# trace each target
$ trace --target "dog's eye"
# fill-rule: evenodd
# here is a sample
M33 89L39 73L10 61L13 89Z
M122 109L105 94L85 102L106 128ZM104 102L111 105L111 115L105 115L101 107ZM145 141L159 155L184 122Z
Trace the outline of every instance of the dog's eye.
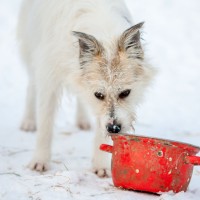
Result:
M119 94L119 98L122 99L123 99L129 96L129 95L131 91L132 90L128 89L124 91Z
M95 92L94 94L96 98L100 100L104 100L105 96L101 93L99 92Z

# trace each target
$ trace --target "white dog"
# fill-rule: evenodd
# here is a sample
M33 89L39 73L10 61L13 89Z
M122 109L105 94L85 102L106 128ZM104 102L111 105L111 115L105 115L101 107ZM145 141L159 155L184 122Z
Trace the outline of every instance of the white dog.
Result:
M28 87L25 113L21 128L26 131L34 131L37 123L37 143L35 153L30 165L31 169L39 171L47 170L50 159L52 132L55 113L57 105L62 93L63 88L67 87L77 95L78 99L77 125L81 128L85 129L89 128L89 124L87 115L84 104L88 104L91 108L97 120L97 127L95 141L95 147L93 165L96 172L99 176L105 176L109 165L106 153L100 152L99 145L105 142L107 133L124 133L130 129L132 123L135 119L135 110L136 106L140 101L145 88L149 83L153 75L153 68L147 63L140 40L140 29L143 23L133 26L131 18L123 0L61 0L57 1L53 0L24 0L20 15L18 31L22 56L27 66L28 72L30 78Z

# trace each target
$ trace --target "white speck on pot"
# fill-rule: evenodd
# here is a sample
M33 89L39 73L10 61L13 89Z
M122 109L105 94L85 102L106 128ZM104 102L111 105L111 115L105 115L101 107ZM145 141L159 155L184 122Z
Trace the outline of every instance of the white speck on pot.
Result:
M135 172L138 173L139 173L139 169L136 169Z
M170 174L171 174L172 170L171 170L167 173Z
M172 160L171 156L169 159L170 163Z

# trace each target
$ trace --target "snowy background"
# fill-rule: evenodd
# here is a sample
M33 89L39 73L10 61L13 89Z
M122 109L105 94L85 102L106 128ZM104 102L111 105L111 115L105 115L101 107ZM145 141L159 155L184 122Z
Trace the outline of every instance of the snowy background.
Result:
M113 187L111 178L100 179L93 174L91 170L91 156L92 142L94 135L92 131L88 132L81 132L74 127L74 100L64 100L65 106L60 109L55 127L53 155L51 170L43 174L30 171L26 166L32 155L35 142L35 133L22 133L19 129L20 121L23 113L23 109L27 80L26 74L19 56L15 34L16 23L21 0L0 0L0 200L53 200L59 199L76 200L110 200L123 200L200 200L200 167L195 167L191 183L186 193L172 194L165 194L158 196L130 191L124 191ZM192 1L174 0L127 0L128 6L133 16L135 23L145 21L145 25L143 37L146 42L146 49L152 63L158 68L159 72L154 83L146 96L146 100L138 109L138 122L136 128L136 134L140 134L173 139L186 142L200 146L200 65L200 0L194 0Z

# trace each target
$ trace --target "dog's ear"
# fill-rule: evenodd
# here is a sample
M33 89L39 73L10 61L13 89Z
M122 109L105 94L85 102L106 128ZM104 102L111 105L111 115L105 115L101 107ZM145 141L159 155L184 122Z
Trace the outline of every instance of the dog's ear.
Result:
M132 58L143 59L143 51L140 40L140 30L142 27L144 23L144 22L137 24L128 29L124 32L120 38L119 43L119 51L122 51L126 53L128 57L128 58Z
M79 42L80 52L80 64L83 65L88 62L91 62L95 57L99 55L103 52L103 48L101 44L98 42L96 38L88 34L80 32L72 31L73 35L77 37Z

